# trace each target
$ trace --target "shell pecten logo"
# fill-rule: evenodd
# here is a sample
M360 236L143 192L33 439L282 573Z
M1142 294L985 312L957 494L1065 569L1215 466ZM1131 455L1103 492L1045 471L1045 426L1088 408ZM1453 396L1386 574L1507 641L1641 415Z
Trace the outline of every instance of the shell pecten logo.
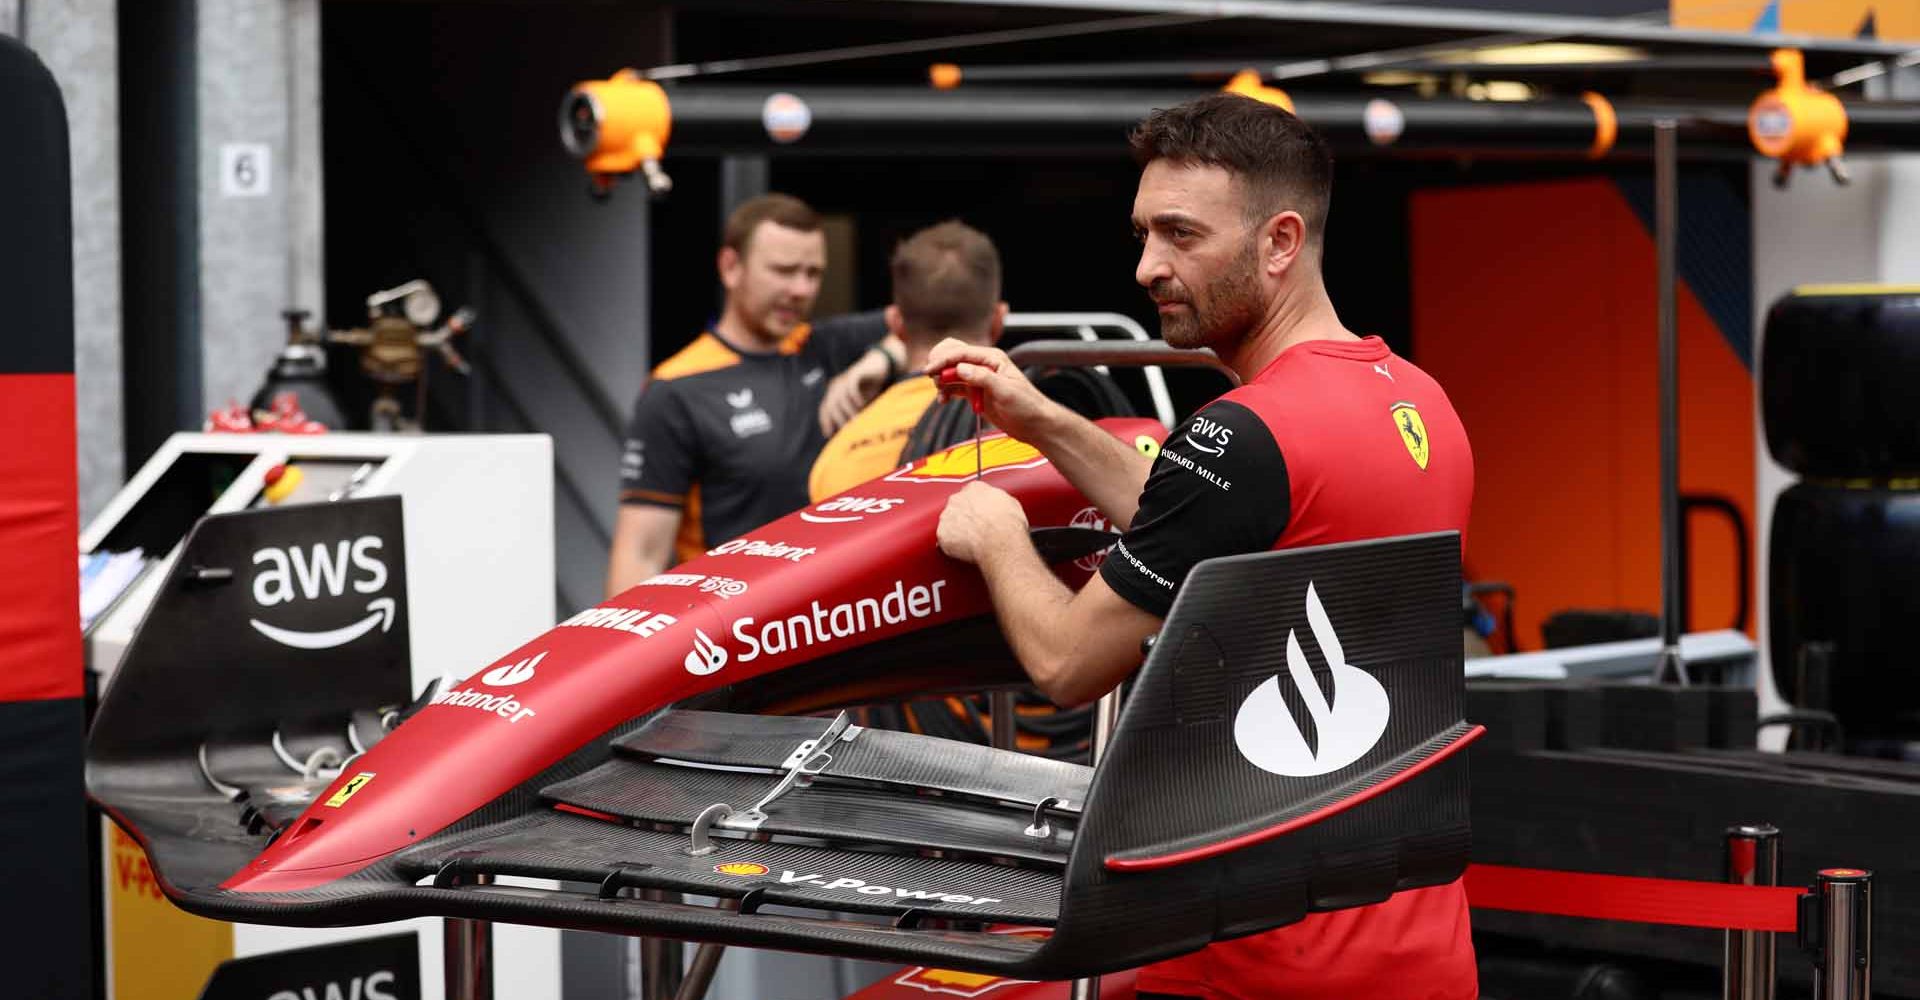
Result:
M1035 467L1046 463L1047 459L1032 445L1002 435L983 439L978 444L968 441L929 456L922 464L899 470L887 476L887 480L898 482L965 482L974 479L977 471L982 475L1000 471ZM980 450L976 460L976 446Z
M769 868L762 864L747 862L731 862L713 866L713 871L719 874L744 877L764 875L769 874Z

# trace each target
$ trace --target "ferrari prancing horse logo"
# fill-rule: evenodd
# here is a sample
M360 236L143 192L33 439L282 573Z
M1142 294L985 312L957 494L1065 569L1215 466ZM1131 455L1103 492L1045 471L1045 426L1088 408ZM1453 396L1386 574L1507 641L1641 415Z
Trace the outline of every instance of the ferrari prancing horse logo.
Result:
M1413 403L1400 401L1394 405L1391 411L1393 421L1412 458L1423 471L1427 468L1430 454L1427 430Z

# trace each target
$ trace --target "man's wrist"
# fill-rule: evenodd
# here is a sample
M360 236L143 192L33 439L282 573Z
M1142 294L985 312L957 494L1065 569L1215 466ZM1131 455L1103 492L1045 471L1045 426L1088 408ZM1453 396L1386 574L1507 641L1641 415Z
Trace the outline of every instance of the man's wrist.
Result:
M1074 422L1083 418L1055 400L1045 398L1045 403L1036 417L1027 427L1029 434L1026 443L1032 445L1051 457L1052 450L1067 440Z
M978 565L984 574L995 575L1013 562L1017 562L1023 552L1033 551L1027 532L1026 526L1022 524L1021 531L989 537L979 552Z

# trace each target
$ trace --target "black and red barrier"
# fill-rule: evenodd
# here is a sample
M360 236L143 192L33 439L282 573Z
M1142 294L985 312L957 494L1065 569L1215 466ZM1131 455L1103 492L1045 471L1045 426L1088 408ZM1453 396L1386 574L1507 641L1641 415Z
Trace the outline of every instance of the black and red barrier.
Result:
M84 702L77 563L78 529L69 163L66 113L54 78L32 53L13 39L0 35L0 530L0 773L0 855L7 859L7 876L0 879L0 911L12 915L0 944L7 996L78 999L93 994L89 835L83 793Z
M1778 870L1778 831L1769 826L1730 828L1727 832L1727 882L1721 883L1480 864L1470 865L1463 878L1470 905L1477 910L1498 910L1554 916L1726 930L1723 995L1731 1000L1772 1000L1775 989L1774 933L1791 933L1811 958L1815 971L1816 997L1831 1000L1864 1000L1871 992L1872 872L1855 868L1821 868L1811 887L1772 885Z

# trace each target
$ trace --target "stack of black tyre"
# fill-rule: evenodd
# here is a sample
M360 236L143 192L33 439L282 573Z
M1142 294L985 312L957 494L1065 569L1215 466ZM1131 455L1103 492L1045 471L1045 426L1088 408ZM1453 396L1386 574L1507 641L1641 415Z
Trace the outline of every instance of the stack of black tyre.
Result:
M1775 459L1802 478L1778 498L1771 520L1769 605L1770 653L1776 686L1789 703L1832 711L1850 742L1920 742L1920 286L1804 287L1776 302L1767 315L1761 369L1762 410L1768 446Z

